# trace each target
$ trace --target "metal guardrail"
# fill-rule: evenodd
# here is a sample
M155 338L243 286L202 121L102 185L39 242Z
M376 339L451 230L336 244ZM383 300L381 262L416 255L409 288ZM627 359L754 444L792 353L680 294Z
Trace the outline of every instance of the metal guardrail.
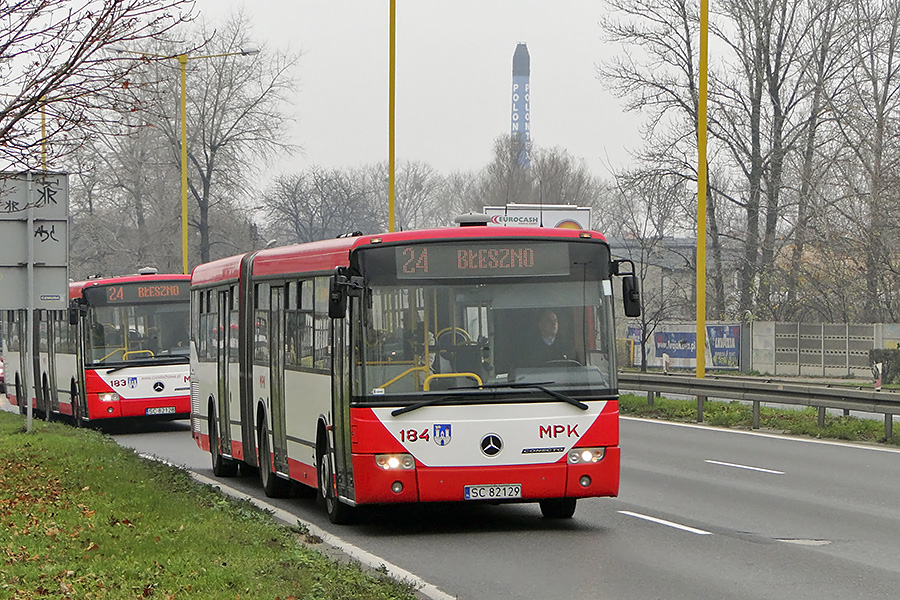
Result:
M884 414L885 439L891 439L894 414L900 414L900 392L878 391L838 386L756 379L714 376L701 379L691 376L619 371L618 376L619 390L647 392L651 404L656 393L671 393L697 397L697 422L703 422L703 404L708 397L752 402L752 428L759 429L759 411L761 402L813 407L818 408L818 423L821 428L825 426L825 411L829 408Z

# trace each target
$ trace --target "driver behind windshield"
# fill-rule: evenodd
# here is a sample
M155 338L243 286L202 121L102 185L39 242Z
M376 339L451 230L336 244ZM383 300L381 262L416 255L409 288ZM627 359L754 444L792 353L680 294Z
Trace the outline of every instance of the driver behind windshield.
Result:
M559 327L559 319L556 313L550 309L544 309L539 314L536 328L532 335L527 339L522 351L525 366L539 367L553 361L566 361L578 360L573 342L570 338L560 334Z

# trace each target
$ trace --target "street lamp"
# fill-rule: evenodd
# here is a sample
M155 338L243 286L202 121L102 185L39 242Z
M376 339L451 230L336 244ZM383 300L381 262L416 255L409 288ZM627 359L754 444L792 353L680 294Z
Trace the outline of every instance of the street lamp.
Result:
M111 51L120 54L127 53L147 57L170 59L177 59L180 66L180 84L181 92L180 99L181 145L182 211L181 219L182 227L182 253L183 273L188 275L188 237L187 214L187 140L186 117L186 65L189 60L205 59L232 56L248 56L257 54L261 51L255 47L246 47L237 52L195 56L190 56L185 53L174 55L163 55L117 48L110 48Z

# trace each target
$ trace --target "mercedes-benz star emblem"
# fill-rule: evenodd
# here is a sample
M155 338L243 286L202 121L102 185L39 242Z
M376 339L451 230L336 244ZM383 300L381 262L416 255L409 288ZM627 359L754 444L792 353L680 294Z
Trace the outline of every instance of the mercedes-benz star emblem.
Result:
M490 457L495 456L501 452L503 445L501 438L496 434L491 433L483 437L481 441L480 446L482 453Z
M154 391L158 392L158 393L163 391L165 387L164 383L158 381L153 384L153 387Z

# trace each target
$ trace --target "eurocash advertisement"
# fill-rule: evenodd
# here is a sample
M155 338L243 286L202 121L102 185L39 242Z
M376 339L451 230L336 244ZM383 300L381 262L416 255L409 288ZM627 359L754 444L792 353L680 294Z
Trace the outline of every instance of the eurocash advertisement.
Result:
M484 206L484 213L490 217L489 226L534 227L541 227L575 229L591 229L591 207L581 207L569 205L510 204L505 206Z

